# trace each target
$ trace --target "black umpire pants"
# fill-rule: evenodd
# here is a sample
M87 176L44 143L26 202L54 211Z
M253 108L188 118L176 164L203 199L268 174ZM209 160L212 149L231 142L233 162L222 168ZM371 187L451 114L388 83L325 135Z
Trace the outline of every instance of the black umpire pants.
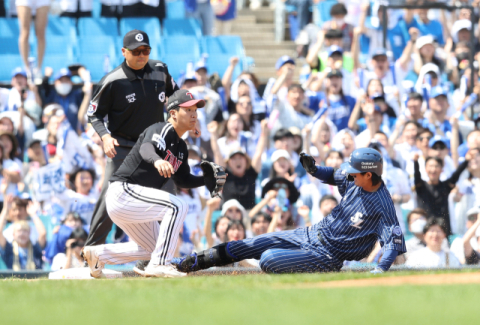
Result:
M134 142L130 142L132 146L123 146L115 147L117 154L114 158L108 158L101 192L93 213L89 234L85 246L93 246L105 244L106 239L112 228L113 223L107 213L106 206L105 196L108 189L110 179L114 172L118 169L133 147ZM175 195L174 182L170 179L161 189L174 195ZM120 139L117 139L120 143L124 142Z

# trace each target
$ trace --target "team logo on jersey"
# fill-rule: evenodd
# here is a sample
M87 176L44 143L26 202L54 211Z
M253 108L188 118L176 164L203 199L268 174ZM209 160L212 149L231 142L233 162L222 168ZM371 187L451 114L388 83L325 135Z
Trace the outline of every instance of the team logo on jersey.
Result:
M182 159L182 161L184 156L182 152L181 151L179 154L179 159Z
M96 112L97 108L97 105L96 105L92 103L91 102L87 111L87 115L91 116L92 115Z
M131 94L126 96L126 100L127 99L129 103L131 103L135 102L136 98L135 96L137 95L134 93Z
M392 231L393 235L397 236L401 236L402 235L402 231L400 226L395 226Z
M165 141L160 135L155 133L152 137L152 141L156 142L157 144L157 148L160 150L164 150L166 149L166 145Z
M363 223L364 220L362 220L363 216L364 215L360 212L357 212L352 218L351 216L351 221L353 222L352 226L356 228L360 229L363 227L359 226Z
M175 172L177 172L177 171L183 162L173 155L173 153L169 150L167 150L167 154L164 160L169 162L173 167Z
M162 102L166 101L165 100L165 92L161 92L159 95L159 100Z
M143 35L140 33L136 35L135 38L136 40L140 42L144 40Z

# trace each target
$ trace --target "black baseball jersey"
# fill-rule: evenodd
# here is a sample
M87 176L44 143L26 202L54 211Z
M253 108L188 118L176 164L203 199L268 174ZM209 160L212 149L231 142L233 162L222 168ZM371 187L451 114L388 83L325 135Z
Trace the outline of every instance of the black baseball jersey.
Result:
M132 141L136 141L141 133L152 124L164 121L164 106L166 98L170 96L179 89L171 76L165 63L155 60L149 60L143 70L133 70L124 62L108 74L100 81L91 101L87 114L90 122L100 137L110 132L114 138L122 138ZM104 119L108 115L108 131L104 124Z
M171 123L160 122L152 125L145 130L139 137L136 143L122 164L110 179L110 182L117 181L130 183L152 188L161 189L168 179L160 175L154 164L155 160L162 159L168 161L174 168L175 173L172 177L175 183L182 188L192 188L204 185L203 177L197 177L190 174L190 168L188 164L188 152L186 143L178 136ZM144 153L148 151L148 156Z

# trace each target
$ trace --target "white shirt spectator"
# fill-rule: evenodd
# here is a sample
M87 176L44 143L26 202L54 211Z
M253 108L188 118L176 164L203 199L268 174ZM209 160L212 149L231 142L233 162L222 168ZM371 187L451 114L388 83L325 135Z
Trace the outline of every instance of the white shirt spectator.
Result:
M38 241L39 236L34 223L32 222L34 221L29 221L30 231L30 240L32 244L36 244ZM13 223L12 223L3 231L3 235L7 242L12 243L13 241Z
M51 271L57 271L61 269L64 267L67 260L66 254L64 253L58 253L53 259L51 267ZM75 256L72 256L71 263L71 268L80 268L84 267L84 263L80 262Z
M407 260L405 266L413 268L445 268L458 267L461 265L458 259L452 252L448 252L443 249L438 252L433 252L427 247L413 252Z

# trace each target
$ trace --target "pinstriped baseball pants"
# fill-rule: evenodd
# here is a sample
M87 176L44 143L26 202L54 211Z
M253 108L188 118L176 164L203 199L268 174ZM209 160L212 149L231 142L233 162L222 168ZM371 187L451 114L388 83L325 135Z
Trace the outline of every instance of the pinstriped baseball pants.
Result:
M100 261L109 264L121 264L138 260L151 260L152 265L168 265L174 255L178 240L188 209L188 205L178 198L171 194L157 189L149 188L138 185L119 182L113 182L109 186L106 196L106 205L108 214L114 223L127 233L133 242L114 244L100 245L97 249ZM157 221L162 221L160 225Z

